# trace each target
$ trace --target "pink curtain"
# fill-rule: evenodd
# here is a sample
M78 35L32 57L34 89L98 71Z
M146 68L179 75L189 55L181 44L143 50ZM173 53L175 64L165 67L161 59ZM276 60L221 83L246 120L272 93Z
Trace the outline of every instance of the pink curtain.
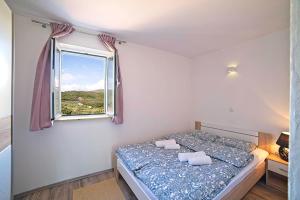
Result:
M50 58L51 42L51 38L60 38L68 35L72 33L74 29L71 25L67 24L60 24L52 23L50 24L52 32L47 42L43 48L38 60L34 84L33 98L32 101L31 115L30 130L32 131L36 131L51 127L52 123L51 124L50 99L50 90L51 62Z
M122 124L123 122L123 91L121 73L120 68L118 51L115 45L116 38L113 37L105 34L101 34L97 36L99 37L99 38L103 43L110 51L114 51L115 55L115 61L116 79L115 106L115 114L112 120L115 124Z

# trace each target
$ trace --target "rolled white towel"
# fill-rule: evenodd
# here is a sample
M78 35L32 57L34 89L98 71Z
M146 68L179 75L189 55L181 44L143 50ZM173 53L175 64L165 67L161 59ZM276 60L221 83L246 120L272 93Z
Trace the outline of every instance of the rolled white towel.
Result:
M206 156L205 152L203 151L198 151L200 152L196 152L182 153L178 153L178 158L181 162L186 161L188 161L189 158L200 156Z
M203 165L212 164L212 161L210 157L208 156L199 156L197 157L193 157L189 159L188 158L188 163L191 165Z
M176 144L176 143L175 139L168 139L170 140L166 140L156 141L155 144L157 147L165 147L165 145L170 144Z
M166 149L180 149L180 145L178 144L167 144L163 147Z

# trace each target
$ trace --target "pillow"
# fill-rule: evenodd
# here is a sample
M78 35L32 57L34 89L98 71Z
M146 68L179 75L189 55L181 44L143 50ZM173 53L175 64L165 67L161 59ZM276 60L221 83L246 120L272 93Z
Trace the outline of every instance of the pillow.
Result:
M214 142L220 137L217 135L216 135L202 131L198 131L194 133L197 133L195 134L196 136L197 137L202 140Z
M247 152L240 149L227 146L223 145L222 144L208 141L205 142L205 143L198 145L194 147L193 148L194 151L204 151L205 153L213 158L218 159L233 165L239 168L245 167L247 165L253 160L254 156L253 154Z
M199 135L192 132L184 132L182 133L175 133L170 135L165 138L168 139L175 139L177 143L190 149L194 149L192 148L194 147L201 144L205 142L196 136Z
M241 140L234 138L222 137L218 137L215 142L219 143L223 145L239 149L249 153L256 149L256 145L253 143Z

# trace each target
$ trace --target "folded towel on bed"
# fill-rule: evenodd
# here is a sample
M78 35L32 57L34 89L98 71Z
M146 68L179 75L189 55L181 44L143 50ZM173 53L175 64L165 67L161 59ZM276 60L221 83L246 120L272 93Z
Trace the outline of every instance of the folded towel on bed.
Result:
M163 147L166 149L180 149L180 145L178 144L167 144Z
M168 140L164 140L156 141L155 144L157 147L165 147L166 145L175 144L176 144L176 143L175 139L170 139Z
M203 165L212 164L212 161L210 157L208 156L200 156L196 157L193 157L188 159L188 163L191 165Z
M178 153L178 158L181 162L188 161L189 158L200 156L206 156L205 152L203 151L200 151L198 152L181 153Z

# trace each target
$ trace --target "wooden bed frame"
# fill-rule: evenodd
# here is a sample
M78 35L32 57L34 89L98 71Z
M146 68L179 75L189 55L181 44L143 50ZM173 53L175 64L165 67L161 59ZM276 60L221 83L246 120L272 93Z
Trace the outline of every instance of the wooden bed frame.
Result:
M195 130L206 130L208 129L216 131L216 134L222 135L227 132L235 134L239 134L239 138L244 135L246 141L251 141L257 143L258 147L267 151L270 152L270 146L272 139L272 135L270 134L259 132L242 130L242 129L224 127L224 126L215 125L199 122L201 121L195 121ZM239 200L243 198L248 192L261 178L265 174L266 168L266 161L256 166L256 168L228 193L221 200ZM148 199L145 194L142 190L132 178L122 169L117 165L115 168L115 173L117 181L119 177L119 169L125 180L131 188L138 198L140 200ZM235 137L232 134L231 137Z
M243 198L248 192L261 178L265 173L266 171L266 161L256 167L254 171L253 171L246 177L227 194L223 199L224 200L239 200ZM270 152L270 146L272 139L272 135L267 133L259 132L257 132L257 136L253 135L255 137L257 137L257 143L258 147L269 152ZM201 123L200 121L196 121L195 124L195 130L202 130L203 127L210 127L214 128L214 126L209 125L211 124ZM256 132L254 131L245 131L247 135L251 135L251 132ZM240 132L236 128L233 132L240 134ZM226 130L226 128L221 128L222 130L229 131L231 130ZM220 128L215 128L219 130Z

